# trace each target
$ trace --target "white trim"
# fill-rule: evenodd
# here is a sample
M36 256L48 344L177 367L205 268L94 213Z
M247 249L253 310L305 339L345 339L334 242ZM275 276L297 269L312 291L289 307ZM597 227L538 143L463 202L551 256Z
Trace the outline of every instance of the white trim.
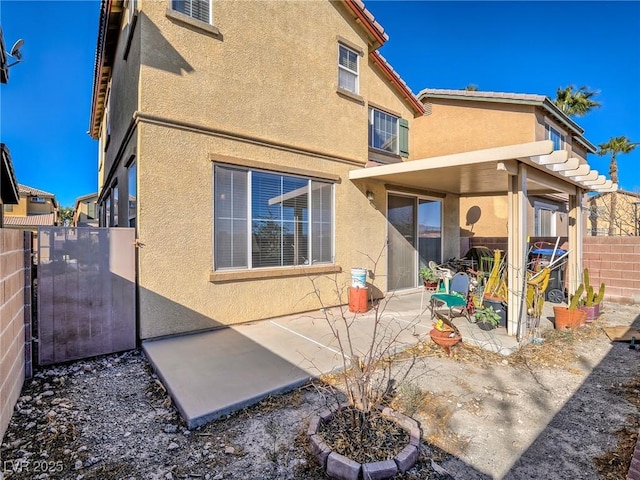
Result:
M360 56L357 51L338 41L337 61L338 69L338 88L354 94L358 95L360 91L359 87L360 79ZM349 52L353 53L356 58L356 69L355 71L341 64L340 59L340 53L342 47ZM340 84L340 70L343 70L355 76L355 90L353 91L345 86Z

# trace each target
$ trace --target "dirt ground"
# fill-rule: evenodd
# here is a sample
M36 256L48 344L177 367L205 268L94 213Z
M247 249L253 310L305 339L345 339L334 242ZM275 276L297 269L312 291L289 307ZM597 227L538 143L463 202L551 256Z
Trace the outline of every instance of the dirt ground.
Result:
M418 358L410 383L398 384L392 403L421 422L424 443L417 466L398 479L624 479L640 425L640 351L630 350L628 343L612 343L602 330L603 325L640 325L640 307L606 304L606 311L597 321L575 332L548 331L541 345L529 344L508 358L461 343L450 358L427 338L408 353ZM308 453L303 432L309 419L326 405L328 386L320 382L268 400L197 429L187 430L143 355L138 350L39 370L32 380L27 381L0 449L0 479L156 479L201 478L210 480L233 479L325 479ZM398 364L408 361L399 356Z

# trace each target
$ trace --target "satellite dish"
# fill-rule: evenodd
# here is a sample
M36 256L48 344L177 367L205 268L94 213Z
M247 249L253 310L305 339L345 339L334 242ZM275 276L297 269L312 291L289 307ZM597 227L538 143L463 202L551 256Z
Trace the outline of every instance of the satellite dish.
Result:
M18 39L14 44L10 51L9 55L18 59L19 61L22 57L22 53L21 55L20 50L24 44L24 40L22 39Z

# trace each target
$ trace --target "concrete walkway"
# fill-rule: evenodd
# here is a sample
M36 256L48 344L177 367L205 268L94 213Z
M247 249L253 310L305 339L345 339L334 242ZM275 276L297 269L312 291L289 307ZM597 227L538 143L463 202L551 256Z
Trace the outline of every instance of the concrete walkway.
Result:
M143 349L189 427L195 427L236 410L257 402L268 395L285 392L307 382L312 378L343 367L338 343L322 311L316 311L234 326L218 330L144 342ZM389 301L381 315L382 332L391 338L396 336L399 348L408 347L427 337L432 325L429 309L421 313L421 292L394 296ZM473 343L507 355L518 348L516 339L507 335L503 327L487 333L461 317L454 322L461 332L464 342ZM350 331L353 344L363 352L371 336L375 317L373 311L356 315L343 308L346 318L354 321ZM340 308L327 310L327 315L340 315ZM424 306L428 305L427 293L424 298ZM339 329L342 337L345 329Z

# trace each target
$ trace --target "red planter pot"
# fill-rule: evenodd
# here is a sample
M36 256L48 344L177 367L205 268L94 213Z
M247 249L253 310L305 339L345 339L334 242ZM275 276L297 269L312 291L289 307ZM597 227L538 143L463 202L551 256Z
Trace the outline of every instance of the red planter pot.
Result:
M570 310L566 307L554 306L555 324L555 329L577 329L584 325L586 322L587 313L579 309Z

